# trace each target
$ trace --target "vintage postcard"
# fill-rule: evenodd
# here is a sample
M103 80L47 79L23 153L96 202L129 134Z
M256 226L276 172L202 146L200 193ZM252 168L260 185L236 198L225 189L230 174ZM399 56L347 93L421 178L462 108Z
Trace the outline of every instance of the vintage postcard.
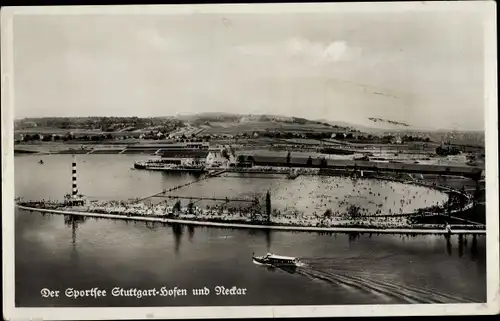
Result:
M9 320L148 319L449 315L494 314L500 312L497 117L496 5L493 1L441 2L123 6L7 7L1 11L2 103L2 204L4 317Z

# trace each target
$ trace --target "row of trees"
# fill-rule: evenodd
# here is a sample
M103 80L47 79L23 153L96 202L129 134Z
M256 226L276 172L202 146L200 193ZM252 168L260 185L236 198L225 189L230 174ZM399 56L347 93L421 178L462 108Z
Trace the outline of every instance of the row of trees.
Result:
M267 191L265 198L265 218L267 222L271 222L272 211L271 200L271 196L269 191ZM174 203L173 210L174 213L178 213L180 212L182 207L181 202L182 201L178 200ZM187 205L187 211L190 215L194 213L194 204L191 199ZM257 197L253 203L252 207L259 206L259 202ZM229 203L229 201L226 197L226 203ZM254 220L255 216L251 216L253 217Z
M328 165L327 159L323 157L323 158L320 159L320 162L319 167L322 168L326 168ZM306 163L307 166L312 167L313 165L312 157L310 156L309 156Z
M113 139L113 136L111 134L89 135L82 135L78 136L70 134L62 135L43 135L36 133L38 134L29 134L23 135L22 141L26 142L33 141L68 141L73 140L96 141L100 141L108 139Z
M183 127L184 123L178 119L166 118L150 118L128 117L49 117L45 118L27 118L15 121L15 128L18 129L38 127L46 128L65 129L82 129L108 131L115 131L127 128L140 129L151 127L162 126L170 128Z
M138 138L142 136L140 134L122 135L114 135L110 133L90 135L86 134L81 135L69 134L62 135L56 134L52 135L52 134L45 135L36 133L37 134L26 134L18 141L21 142L44 141L96 141L115 140L120 138L124 139L133 138ZM183 135L176 139L181 142L208 142L209 138L195 137ZM144 139L159 140L168 138L168 135L162 134L153 134L149 133L141 137Z
M436 149L436 154L440 156L442 156L457 155L461 153L461 150L458 148L454 146L449 146L445 147L439 146Z
M396 136L392 135L355 134L353 131L332 133L333 132L293 132L271 131L267 131L260 133L260 136L268 138L295 139L293 138L317 139L319 140L333 138L339 140L344 140L362 142L392 143ZM401 139L402 142L431 142L430 137L425 137L408 135L404 135ZM244 133L239 136L243 137L250 136L250 134Z

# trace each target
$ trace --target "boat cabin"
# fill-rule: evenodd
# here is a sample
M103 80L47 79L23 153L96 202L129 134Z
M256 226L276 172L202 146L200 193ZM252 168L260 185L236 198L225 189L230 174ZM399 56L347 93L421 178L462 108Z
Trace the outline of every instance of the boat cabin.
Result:
M294 257L281 256L275 255L271 253L267 253L265 257L266 260L275 264L295 264L299 263L299 259Z

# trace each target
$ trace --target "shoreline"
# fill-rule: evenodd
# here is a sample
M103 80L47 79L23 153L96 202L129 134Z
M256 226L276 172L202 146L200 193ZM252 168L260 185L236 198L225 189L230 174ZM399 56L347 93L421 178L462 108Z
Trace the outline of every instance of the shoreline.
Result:
M296 226L274 225L246 224L226 222L216 222L165 218L136 216L131 215L129 216L117 214L109 214L85 212L67 211L29 207L16 204L15 206L20 209L35 212L63 215L68 215L90 217L109 219L115 219L135 221L168 223L173 224L194 225L201 226L246 229L277 230L299 231L306 232L333 232L346 233L350 232L365 233L403 234L432 234L436 235L465 234L486 235L486 230L481 229L459 230L454 230L450 233L443 229L423 229L401 228L370 228L348 227L318 227Z
M415 164L411 161L393 163L389 162L365 161L353 159L334 159L328 158L326 167L322 168L318 164L310 165L306 164L307 157L301 156L291 163L291 167L298 168L310 168L321 169L327 172L331 170L336 171L349 171L353 170L364 171L397 172L399 173L462 176L471 179L479 179L484 168L478 166L472 167L462 163L458 164L449 160L437 159L435 164L427 164L421 163ZM31 151L17 147L14 148L14 154L18 156L29 156L34 157L38 156L61 155L132 155L153 157L154 153L149 150L127 150L126 145L119 148L115 147L108 148L88 149L69 149L46 151ZM273 157L265 156L265 160L255 166L288 167L285 156L279 156ZM438 163L443 161L446 163ZM318 156L315 156L316 161Z

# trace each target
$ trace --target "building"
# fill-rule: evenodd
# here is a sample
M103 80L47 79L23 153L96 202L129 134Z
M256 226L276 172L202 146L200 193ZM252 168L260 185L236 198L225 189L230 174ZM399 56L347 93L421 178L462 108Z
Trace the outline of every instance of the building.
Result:
M207 166L219 167L220 166L226 167L235 165L237 160L236 159L235 151L229 146L219 146L210 148L208 154L206 158L206 162Z
M400 136L397 136L393 137L390 141L391 144L402 144L403 142L402 138Z
M226 157L224 157L224 148L220 147L216 148L210 148L205 162L207 166L215 167L224 166L228 166L229 164L230 159Z
M163 157L194 158L196 157L205 158L208 156L210 147L208 143L194 142L195 143L189 142L190 143L185 143L163 144L158 146L155 154L160 155Z

